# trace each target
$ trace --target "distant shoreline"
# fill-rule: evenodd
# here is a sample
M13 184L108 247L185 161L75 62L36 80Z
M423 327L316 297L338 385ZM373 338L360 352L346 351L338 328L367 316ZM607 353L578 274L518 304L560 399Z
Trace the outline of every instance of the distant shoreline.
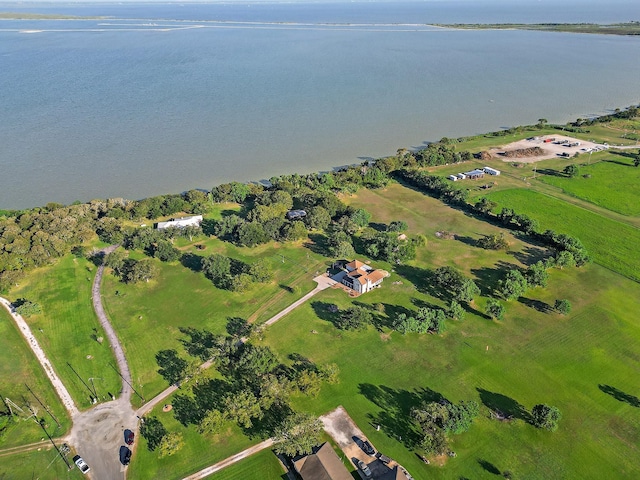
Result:
M620 35L633 36L640 35L640 22L636 21L631 22L610 24L580 23L545 23L533 24L511 23L481 24L434 24L433 26L444 28L452 28L462 30L529 30L553 32L575 33L609 35Z

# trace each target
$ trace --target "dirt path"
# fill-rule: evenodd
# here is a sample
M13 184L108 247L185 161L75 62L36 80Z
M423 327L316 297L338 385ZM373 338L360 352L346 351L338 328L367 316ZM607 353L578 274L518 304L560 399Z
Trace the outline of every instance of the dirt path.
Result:
M53 368L51 364L23 317L16 312L11 303L7 299L0 297L0 302L9 312L21 333L26 340L51 382L62 402L65 408L69 413L72 419L80 413L73 399Z
M195 480L202 479L228 466L246 458L256 453L272 446L274 443L274 439L268 439L264 441L215 464L205 468L183 479L184 480Z
M122 385L121 396L129 404L132 391L131 387L132 379L129 367L121 344L110 322L107 317L103 307L100 290L104 269L104 265L99 265L92 287L92 298L93 306L100 323L106 334L115 357L119 371L122 377ZM114 251L119 245L112 245L102 250L105 256Z
M43 449L48 449L52 448L51 442L49 440L45 440L39 442L7 448L0 450L0 457L5 456L36 450ZM54 442L61 440L59 439L54 439Z

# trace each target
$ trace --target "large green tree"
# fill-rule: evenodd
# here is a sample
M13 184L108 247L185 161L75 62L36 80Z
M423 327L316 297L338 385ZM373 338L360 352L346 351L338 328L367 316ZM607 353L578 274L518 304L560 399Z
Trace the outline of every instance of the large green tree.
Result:
M298 455L310 454L314 446L321 443L323 430L322 423L318 418L309 413L302 412L298 412L287 417L277 428L274 436L276 443L275 450L279 453L292 457Z

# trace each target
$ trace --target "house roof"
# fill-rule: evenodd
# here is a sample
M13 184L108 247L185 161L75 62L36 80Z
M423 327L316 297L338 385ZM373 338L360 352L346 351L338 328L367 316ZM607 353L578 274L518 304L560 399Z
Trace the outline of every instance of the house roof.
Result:
M294 465L303 480L353 480L353 478L342 463L333 449L330 444L325 442L312 453L294 462Z
M355 270L359 269L364 266L366 264L358 260L353 260L353 261L346 264L345 267L347 267L351 268Z
M379 480L407 480L410 478L405 475L404 471L397 466L396 465L393 469L385 473L383 476L379 477Z
M373 283L375 283L388 276L389 276L388 272L387 272L383 270L375 270L373 271L367 275L367 278Z

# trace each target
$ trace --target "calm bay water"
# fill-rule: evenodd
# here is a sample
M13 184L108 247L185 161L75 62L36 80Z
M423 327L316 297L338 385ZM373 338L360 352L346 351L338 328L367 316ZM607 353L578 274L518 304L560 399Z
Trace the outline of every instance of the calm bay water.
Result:
M0 125L0 209L119 196L134 198L211 186L229 180L258 180L282 173L318 171L394 153L399 147L415 147L444 136L457 137L536 121L540 116L559 123L639 102L640 38L511 31L462 31L438 29L416 24L465 22L626 21L640 18L640 2L614 1L603 7L596 2L539 2L535 5L507 0L488 2L433 2L274 4L88 4L0 4L0 10L111 16L108 20L64 21L0 21L0 90L2 110Z

